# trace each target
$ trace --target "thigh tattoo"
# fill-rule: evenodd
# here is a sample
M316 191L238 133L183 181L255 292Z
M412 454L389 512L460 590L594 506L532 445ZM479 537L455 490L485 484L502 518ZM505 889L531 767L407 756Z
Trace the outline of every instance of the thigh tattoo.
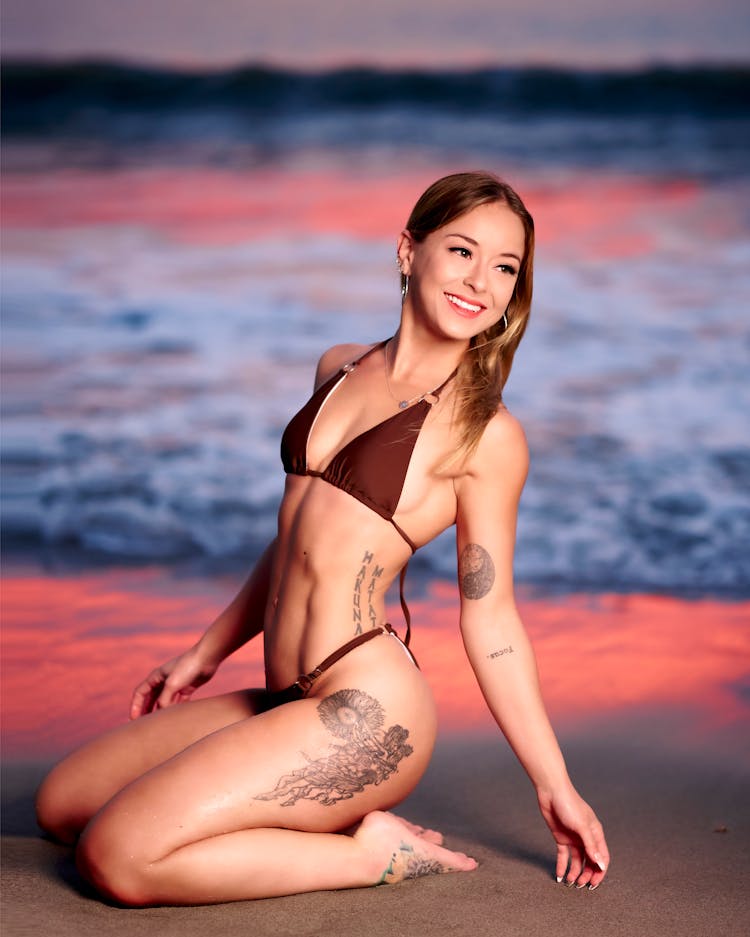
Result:
M292 806L299 800L313 800L327 806L335 804L365 790L368 785L378 785L396 771L401 760L413 753L413 747L406 743L410 732L398 724L384 729L385 713L380 703L365 692L354 689L342 689L323 699L316 709L325 728L340 741L332 742L330 752L316 760L306 757L307 765L283 776L273 790L256 796L256 800L281 800L281 806Z

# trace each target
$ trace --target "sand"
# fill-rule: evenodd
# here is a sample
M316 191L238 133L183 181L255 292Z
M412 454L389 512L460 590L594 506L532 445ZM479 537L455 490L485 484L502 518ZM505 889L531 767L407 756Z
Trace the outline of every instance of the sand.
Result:
M227 937L316 937L486 935L633 937L744 935L750 931L747 882L750 865L750 803L747 774L729 763L620 745L578 741L565 746L571 775L604 820L614 861L608 878L597 891L569 889L554 882L552 841L537 812L533 790L500 738L441 738L428 774L399 812L411 819L444 830L448 845L474 855L481 864L474 873L436 876L387 887L314 894L205 907L128 910L107 906L82 889L68 850L38 837L32 811L32 791L47 766L12 762L4 768L2 862L2 935L6 937L43 933L60 937L127 936L191 937L208 931Z

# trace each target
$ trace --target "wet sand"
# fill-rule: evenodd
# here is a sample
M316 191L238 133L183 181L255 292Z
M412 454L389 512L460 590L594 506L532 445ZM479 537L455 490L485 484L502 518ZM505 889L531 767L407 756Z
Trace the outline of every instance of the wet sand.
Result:
M629 744L577 739L565 744L570 773L604 820L613 857L610 875L596 892L572 890L554 882L552 842L537 812L533 790L502 740L496 737L441 738L428 774L399 812L413 820L444 830L449 847L462 849L480 860L474 873L434 876L389 887L304 895L207 907L128 910L107 906L86 892L76 874L69 850L39 838L33 818L32 793L46 766L17 762L5 765L3 789L2 887L3 899L2 930L4 937L51 932L57 937L171 935L189 937L210 931L226 937L314 937L372 937L400 935L487 935L637 937L740 935L750 930L746 880L750 866L750 806L747 771L722 758L656 753L652 743L639 742L635 727Z

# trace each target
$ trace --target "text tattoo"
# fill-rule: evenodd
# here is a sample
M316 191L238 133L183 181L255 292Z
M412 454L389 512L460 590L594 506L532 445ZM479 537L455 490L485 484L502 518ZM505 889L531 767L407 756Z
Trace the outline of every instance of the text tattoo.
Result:
M363 557L360 568L356 575L353 594L353 619L355 627L355 635L363 634L363 615L366 616L370 630L378 626L377 617L372 601L373 594L376 588L377 583L383 572L383 568L374 563L374 555L367 550ZM365 583L369 576L369 582L365 588Z

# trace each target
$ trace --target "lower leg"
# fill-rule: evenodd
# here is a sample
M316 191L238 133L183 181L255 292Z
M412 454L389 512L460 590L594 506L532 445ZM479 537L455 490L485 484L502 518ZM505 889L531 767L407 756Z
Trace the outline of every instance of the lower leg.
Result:
M109 898L127 905L193 905L272 897L312 891L364 887L385 883L389 884L422 875L454 871L471 871L477 863L462 854L447 850L414 832L415 827L387 813L375 812L365 817L354 836L337 833L313 833L282 829L252 829L225 834L181 847L164 858L146 865L143 870L98 866L84 836L80 847L79 866L86 877Z

